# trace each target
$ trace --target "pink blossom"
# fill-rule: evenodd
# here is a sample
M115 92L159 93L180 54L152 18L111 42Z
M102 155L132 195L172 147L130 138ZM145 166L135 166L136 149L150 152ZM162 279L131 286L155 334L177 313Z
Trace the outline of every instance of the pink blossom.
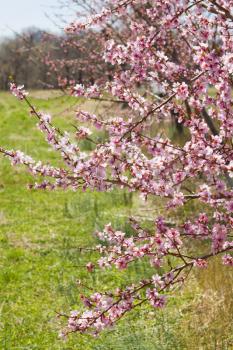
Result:
M224 265L231 266L233 266L233 257L229 254L225 254L222 259Z
M94 270L95 266L92 262L90 262L86 264L86 269L87 267L88 272L92 272Z
M188 98L189 94L189 92L188 87L186 83L182 82L181 84L177 84L174 89L177 95L177 97L183 100L186 100Z
M157 308L161 308L165 306L166 301L166 297L163 295L159 295L156 289L148 289L146 293L147 295L147 297L153 307Z
M226 206L228 211L231 212L233 212L233 200L229 202L228 202Z
M194 264L192 264L196 267L201 268L206 268L207 266L208 265L206 260L202 259L196 259L198 260L194 260Z
M80 139L86 138L87 136L91 135L92 132L87 128L85 127L79 127L76 132L76 136Z
M220 224L215 224L213 228L212 239L212 249L215 253L222 249L226 238L227 232L227 230L225 226Z
M17 86L16 83L10 83L10 90L14 96L18 98L19 100L23 100L28 94L29 93L24 90L24 85L21 85Z

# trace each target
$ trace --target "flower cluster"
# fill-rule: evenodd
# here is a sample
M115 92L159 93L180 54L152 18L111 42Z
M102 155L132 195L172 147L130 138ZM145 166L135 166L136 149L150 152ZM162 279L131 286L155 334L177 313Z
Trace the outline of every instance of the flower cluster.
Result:
M17 84L13 82L14 83L10 83L10 90L14 96L16 96L19 100L23 100L28 94L29 93L24 90L24 85L21 85L17 86Z
M96 84L86 89L85 88L82 84L77 84L73 87L72 88L72 92L71 92L73 96L78 97L82 96L88 98L96 98L100 96L100 94L98 86Z

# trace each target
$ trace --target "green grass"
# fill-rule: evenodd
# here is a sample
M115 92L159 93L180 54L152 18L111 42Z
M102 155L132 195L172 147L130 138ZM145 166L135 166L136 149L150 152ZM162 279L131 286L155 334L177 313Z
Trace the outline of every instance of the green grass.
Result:
M66 321L57 319L56 312L67 312L78 307L80 290L77 284L78 278L95 287L110 289L117 285L126 285L149 273L147 264L138 264L131 268L129 275L115 271L87 274L84 266L91 258L90 254L80 252L79 247L90 246L96 243L93 232L110 221L116 227L129 232L130 228L126 221L137 205L124 192L100 193L30 191L26 188L27 184L33 182L33 178L22 167L12 168L8 160L1 157L0 162L0 346L1 350L35 349L40 350L143 350L200 349L231 349L230 321L233 309L233 305L228 302L231 298L229 290L233 287L229 269L217 267L204 275L200 273L192 277L189 286L182 292L177 292L178 297L171 299L167 310L157 312L146 307L133 313L124 319L113 329L105 332L97 340L87 336L71 335L65 343L58 338L58 333ZM6 93L0 93L0 145L10 149L20 149L37 159L46 161L50 159L53 164L62 164L59 155L50 150L36 126L36 122L28 113L27 106ZM40 110L51 112L54 117L55 124L61 128L71 130L74 122L71 111L66 108L78 102L72 98L53 96L47 99L45 93L34 93L32 103ZM198 319L201 307L204 307L204 320L214 313L211 326L199 327L203 319ZM208 311L209 305L214 305L221 295L220 308ZM205 291L211 291L211 303L208 303L208 296ZM85 106L91 109L97 106ZM224 309L224 321L221 313ZM217 278L216 284L210 285ZM89 145L81 145L88 149Z

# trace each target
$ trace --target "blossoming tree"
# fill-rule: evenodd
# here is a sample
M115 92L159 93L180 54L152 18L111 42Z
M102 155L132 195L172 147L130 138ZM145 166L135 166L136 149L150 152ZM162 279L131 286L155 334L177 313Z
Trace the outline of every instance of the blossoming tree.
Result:
M98 28L108 27L113 18L115 31L120 35L106 38L102 54L104 61L115 67L112 80L103 79L100 84L85 86L79 84L73 85L70 91L74 96L103 99L110 96L112 103L124 103L128 106L123 117L112 114L106 119L79 109L76 114L77 120L85 124L76 130L77 144L72 141L69 134L58 129L53 124L50 116L38 111L31 103L23 87L12 83L11 90L14 95L28 104L31 112L38 120L38 126L51 146L60 153L64 161L64 168L57 168L34 160L20 151L0 149L1 153L11 159L12 164L24 164L31 173L43 180L35 183L34 188L53 190L57 188L108 191L118 187L138 194L144 198L159 197L168 212L178 207L184 207L191 201L197 202L197 212L177 225L170 225L166 217L155 217L153 227L145 229L143 222L130 218L134 233L131 237L107 224L102 232L97 233L98 238L106 243L95 248L101 255L99 261L87 263L87 270L91 273L95 268L107 269L113 266L119 269L125 269L134 262L143 259L154 268L154 274L138 283L107 292L98 292L82 296L84 310L74 310L68 317L68 323L63 335L73 332L98 334L101 330L114 324L128 312L148 302L155 308L164 307L170 293L187 278L192 268L205 268L213 256L221 254L223 264L233 266L232 248L233 208L233 145L232 141L233 123L232 105L233 65L233 0L110 0L101 12L92 16L85 23L74 22L65 30L73 36L93 25L99 36ZM156 133L155 124L162 120L165 124L174 112L187 131L187 139L182 144L174 141L167 136L166 130ZM88 124L93 128L106 130L108 137L105 142L99 143L93 139ZM78 143L83 138L95 144L95 150L85 153L80 151ZM204 250L189 250L190 244L197 248L195 241L203 242ZM159 95L150 87L154 84L160 88ZM157 274L162 266L164 274Z

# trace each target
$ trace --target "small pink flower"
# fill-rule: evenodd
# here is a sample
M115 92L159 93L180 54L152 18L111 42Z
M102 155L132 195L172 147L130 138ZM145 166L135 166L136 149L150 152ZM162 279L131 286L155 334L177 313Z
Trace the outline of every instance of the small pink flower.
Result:
M231 201L227 203L226 207L229 212L233 212L233 201Z
M174 89L177 95L177 97L183 100L186 100L189 95L188 85L186 83L182 82L181 84L175 85L175 89Z
M79 127L76 133L76 135L79 139L83 139L89 136L90 134L91 136L91 132L88 128L84 127Z
M195 260L193 264L195 267L202 268L206 268L208 265L206 260L202 259L198 259L196 260Z
M232 256L229 254L225 254L222 258L223 264L229 266L233 266L233 256Z
M161 308L165 306L166 300L165 296L163 295L159 295L159 294L156 289L149 289L146 291L146 295L152 306L156 308Z
M10 83L10 90L14 96L18 98L19 100L23 100L28 94L29 93L24 90L24 85L17 86L15 83Z
M72 89L72 95L76 97L83 96L85 95L85 89L83 85L82 84L79 84L75 85Z
M86 264L86 267L88 272L92 272L94 270L95 266L93 263L90 262Z

